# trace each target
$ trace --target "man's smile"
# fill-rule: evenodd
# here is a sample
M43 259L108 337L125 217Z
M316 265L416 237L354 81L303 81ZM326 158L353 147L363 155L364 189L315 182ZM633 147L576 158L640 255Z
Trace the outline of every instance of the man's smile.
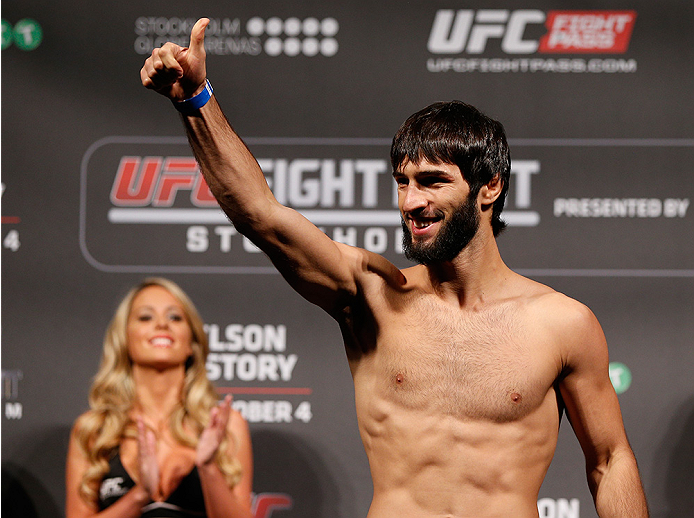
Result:
M430 233L437 225L443 219L442 215L437 215L439 214L429 216L408 214L406 218L409 224L410 230L413 235L421 236Z

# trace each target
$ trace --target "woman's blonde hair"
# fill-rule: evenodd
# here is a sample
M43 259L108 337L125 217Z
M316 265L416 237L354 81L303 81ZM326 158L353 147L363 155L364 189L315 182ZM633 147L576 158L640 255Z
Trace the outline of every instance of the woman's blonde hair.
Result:
M135 392L131 361L128 353L127 324L134 298L145 288L155 286L163 287L181 303L188 323L192 331L192 354L186 363L185 378L180 402L170 414L170 428L175 439L185 446L195 448L200 434L209 421L210 409L218 402L218 396L207 376L205 363L209 348L201 317L191 300L179 286L168 279L155 277L146 279L131 289L118 306L105 334L101 363L89 393L90 409L78 419L76 427L78 442L89 464L80 486L80 494L87 502L96 503L98 486L109 469L109 461L117 450L123 437L137 437L136 425L128 415L134 404ZM234 441L234 437L225 437L217 452L215 460L231 488L241 479L241 466L237 458L229 453L228 440Z

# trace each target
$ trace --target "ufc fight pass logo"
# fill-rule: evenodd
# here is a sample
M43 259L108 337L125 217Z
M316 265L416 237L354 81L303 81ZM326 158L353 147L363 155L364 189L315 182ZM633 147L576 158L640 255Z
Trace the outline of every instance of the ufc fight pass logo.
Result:
M546 13L539 10L504 10L496 9L472 10L463 9L459 10L441 9L436 12L428 42L428 50L434 54L484 54L490 40L499 40L501 49L504 53L514 55L541 53L604 53L619 54L627 51L636 17L636 11L550 11Z

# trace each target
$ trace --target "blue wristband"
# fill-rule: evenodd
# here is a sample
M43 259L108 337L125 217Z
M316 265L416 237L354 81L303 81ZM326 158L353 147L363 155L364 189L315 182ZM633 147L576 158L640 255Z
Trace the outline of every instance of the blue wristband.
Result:
M211 97L213 90L209 81L206 78L205 88L198 94L188 99L181 101L174 101L173 104L178 111L186 115L192 115L207 103Z

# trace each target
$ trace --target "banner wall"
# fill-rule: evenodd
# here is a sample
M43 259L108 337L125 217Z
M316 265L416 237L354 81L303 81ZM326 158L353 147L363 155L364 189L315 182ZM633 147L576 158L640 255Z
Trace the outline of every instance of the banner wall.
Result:
M509 228L498 240L508 266L588 305L602 322L610 348L611 374L654 517L689 517L694 513L694 341L694 170L694 10L690 1L502 1L494 4L447 1L199 2L28 2L5 2L2 8L2 508L9 516L64 517L64 468L70 427L87 406L87 392L98 366L104 331L120 299L140 279L154 274L175 280L190 295L204 318L211 345L207 372L221 394L234 394L234 405L250 423L255 457L255 517L365 517L372 494L370 473L357 428L352 384L338 327L327 315L298 296L275 271L268 259L230 225L208 192L171 103L140 85L139 70L151 50L169 40L186 46L192 24L202 15L211 18L206 40L209 78L229 119L257 158L277 199L305 214L333 239L372 250L404 268L400 223L388 157L391 138L405 117L437 100L462 99L505 124L512 155L512 180L505 212ZM582 453L567 420L562 421L558 448L537 503L542 518L597 517L587 486Z

